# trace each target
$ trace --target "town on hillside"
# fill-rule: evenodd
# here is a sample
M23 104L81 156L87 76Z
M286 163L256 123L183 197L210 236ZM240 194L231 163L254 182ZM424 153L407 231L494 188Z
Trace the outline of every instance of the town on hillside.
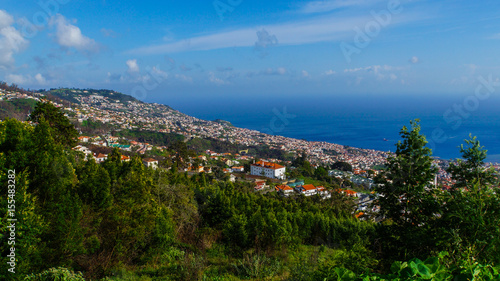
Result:
M25 99L50 102L61 110L76 125L92 122L106 126L110 131L104 131L98 134L88 136L81 132L78 145L72 149L82 152L86 158L93 157L98 164L104 161L114 147L122 152L122 161L129 161L134 154L141 155L144 165L153 169L166 167L175 160L176 154L169 155L162 153L168 150L168 146L145 142L113 135L111 131L116 132L130 130L182 135L184 140L209 139L245 146L264 146L295 157L305 154L313 169L327 167L327 176L338 179L341 188L334 190L293 177L295 168L291 160L280 159L268 157L264 159L248 154L248 150L235 152L206 150L196 155L189 155L179 167L179 171L191 174L200 173L217 173L232 181L240 180L251 182L256 192L277 192L284 196L289 196L302 194L306 196L317 195L327 199L335 191L354 197L361 197L360 209L364 210L368 206L367 202L374 179L384 165L389 152L348 147L332 143L308 141L267 134L252 130L232 126L229 122L207 121L186 115L167 106L154 103L145 103L125 95L113 91L101 90L61 89L42 92L11 91L0 89L0 101L9 101ZM448 187L453 184L450 176L446 171L449 161L435 158L434 162L438 170L434 183ZM350 169L329 169L337 163L346 163ZM499 170L499 163L487 163ZM365 192L359 193L351 189Z

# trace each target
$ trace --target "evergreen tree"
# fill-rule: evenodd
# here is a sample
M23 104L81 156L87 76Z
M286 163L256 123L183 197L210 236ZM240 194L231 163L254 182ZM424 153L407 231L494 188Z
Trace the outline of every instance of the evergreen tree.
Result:
M387 160L387 170L377 178L375 191L380 195L377 201L380 207L381 214L387 218L402 226L417 226L426 222L436 210L436 206L432 191L436 188L432 183L435 177L437 170L432 164L431 149L426 147L427 142L425 136L420 134L420 130L419 119L410 122L411 126L411 131L405 125L400 133L403 142L399 141L396 145L397 149L395 155L390 155Z
M53 137L55 142L62 145L66 147L73 147L77 144L78 131L74 127L66 116L56 107L52 103L48 102L39 102L36 106L34 111L29 116L28 120L39 123L42 118L47 122L54 132Z
M375 191L379 195L375 202L380 208L380 214L394 224L388 226L393 237L381 237L384 241L387 248L383 249L384 254L399 257L427 255L435 246L432 223L436 218L439 210L439 205L436 196L437 188L432 184L437 170L432 164L431 149L425 146L427 142L425 136L420 134L419 120L410 121L411 129L404 126L400 133L403 140L398 142L395 155L390 155L387 160L387 168L384 173L377 177Z
M479 140L471 135L469 140L465 140L467 147L462 144L460 148L460 151L464 160L459 160L455 163L451 163L447 171L451 174L453 180L455 181L454 188L462 188L473 185L474 183L478 183L482 186L490 185L497 180L493 166L489 169L484 168L484 161L487 155L487 150L484 149L484 146L481 146Z

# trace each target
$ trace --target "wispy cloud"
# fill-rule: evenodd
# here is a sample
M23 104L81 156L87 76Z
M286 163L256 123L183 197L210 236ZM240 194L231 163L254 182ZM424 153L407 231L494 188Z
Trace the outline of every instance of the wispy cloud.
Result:
M370 5L382 1L380 0L327 0L325 1L314 1L307 3L300 7L298 11L299 13L310 14L331 12L332 11L344 8L355 7L362 7Z
M487 38L487 39L494 40L500 40L500 33L497 33L492 35L488 37Z
M323 73L326 75L332 75L336 74L336 71L330 70L328 70Z
M125 52L126 54L143 55L148 55L174 53L192 51L201 51L227 48L238 47L255 47L256 42L260 42L258 32L266 31L261 35L269 35L264 39L271 39L265 42L276 44L279 38L279 45L297 45L345 40L352 37L354 27L363 25L373 18L368 12L366 15L358 16L341 17L333 16L319 16L311 19L263 26L218 32L206 35L192 37L177 41L164 44L146 46L133 49ZM422 15L409 13L402 17L396 17L392 20L392 24L395 25L414 21L422 18Z
M371 75L375 76L378 80L386 79L387 78L391 80L395 80L399 77L393 72L399 71L403 69L402 67L398 67L386 65L374 65L372 66L362 67L358 68L344 69L344 73L349 74L367 75Z

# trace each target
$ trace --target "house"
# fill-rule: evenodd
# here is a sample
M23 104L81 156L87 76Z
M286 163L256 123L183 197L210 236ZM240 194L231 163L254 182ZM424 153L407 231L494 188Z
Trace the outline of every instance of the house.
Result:
M278 192L285 196L289 196L294 193L294 189L287 185L277 185L275 188L277 192Z
M233 172L244 172L244 167L242 166L233 166L232 169Z
M158 168L158 161L152 158L146 158L142 160L143 164L147 167L149 168L150 167L154 169Z
M225 173L231 173L232 171L232 169L226 168L224 168L223 171Z
M91 139L87 136L80 136L78 137L79 141L83 142L87 142Z
M256 180L255 183L254 190L257 191L263 190L266 186L267 188L265 181L263 180Z
M251 165L251 175L265 176L266 177L274 179L284 179L285 177L285 172L286 168L283 166L275 163L263 161L258 161L258 162Z
M75 146L77 147L72 148L73 150L83 152L85 155L85 160L87 160L88 155L92 155L92 153L87 147L79 145Z
M302 194L306 196L311 196L317 194L317 189L314 185L310 184L304 184L306 185L302 185L295 188L295 190Z
M130 157L129 157L125 155L121 155L121 162L126 162L130 161Z
M105 161L107 158L107 154L104 154L100 153L96 155L95 154L95 158L97 163L101 163Z
M322 186L318 186L317 188L316 186L317 192L323 199L331 198L331 192L325 189L326 188Z

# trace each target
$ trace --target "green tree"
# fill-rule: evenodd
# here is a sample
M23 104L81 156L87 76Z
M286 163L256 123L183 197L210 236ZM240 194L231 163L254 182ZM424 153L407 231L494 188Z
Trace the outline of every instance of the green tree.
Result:
M377 177L375 191L380 195L377 201L380 207L381 214L390 219L399 225L411 225L416 226L425 223L432 215L436 210L436 205L432 192L435 188L432 183L436 174L437 170L432 164L432 153L431 149L426 147L427 142L425 136L420 134L420 130L419 119L410 122L411 126L411 131L405 125L400 132L403 142L399 141L396 145L396 153L389 156L387 160L387 170Z
M396 144L396 153L389 156L386 163L387 168L381 175L377 177L375 191L379 194L375 204L380 205L380 214L386 218L390 224L382 228L380 233L390 233L392 237L381 237L384 241L386 248L382 251L384 255L396 255L390 258L423 255L427 255L433 249L435 244L433 233L432 222L436 219L439 209L439 205L436 196L437 189L432 183L437 169L432 165L431 150L425 146L427 142L425 136L420 134L419 120L410 121L411 129L404 126L400 133L403 140Z
M487 155L487 150L484 149L484 146L481 146L479 140L474 136L470 135L470 139L465 141L466 147L462 144L460 148L460 151L464 160L459 159L456 163L451 163L447 171L451 174L453 180L455 181L454 188L464 188L478 182L481 185L488 185L494 183L497 179L493 166L489 169L484 168L484 161Z
M62 145L66 147L71 147L75 146L77 142L78 132L71 123L67 117L56 107L52 104L48 102L39 102L36 106L34 111L29 116L28 120L39 123L42 118L45 120L54 131L53 136L55 142Z
M335 169L343 171L347 171L352 172L353 170L352 165L346 162L344 162L340 161L342 162L337 162L333 164L332 165L332 169Z
M439 222L438 227L442 231L443 243L454 259L459 260L466 255L481 262L500 263L500 188L495 184L498 179L494 170L484 168L483 164L486 157L486 151L474 136L469 139L465 141L468 147L461 146L461 151L464 161L460 161L456 164L450 165L449 171L456 183L454 188L444 193L442 205L444 209L442 218Z

